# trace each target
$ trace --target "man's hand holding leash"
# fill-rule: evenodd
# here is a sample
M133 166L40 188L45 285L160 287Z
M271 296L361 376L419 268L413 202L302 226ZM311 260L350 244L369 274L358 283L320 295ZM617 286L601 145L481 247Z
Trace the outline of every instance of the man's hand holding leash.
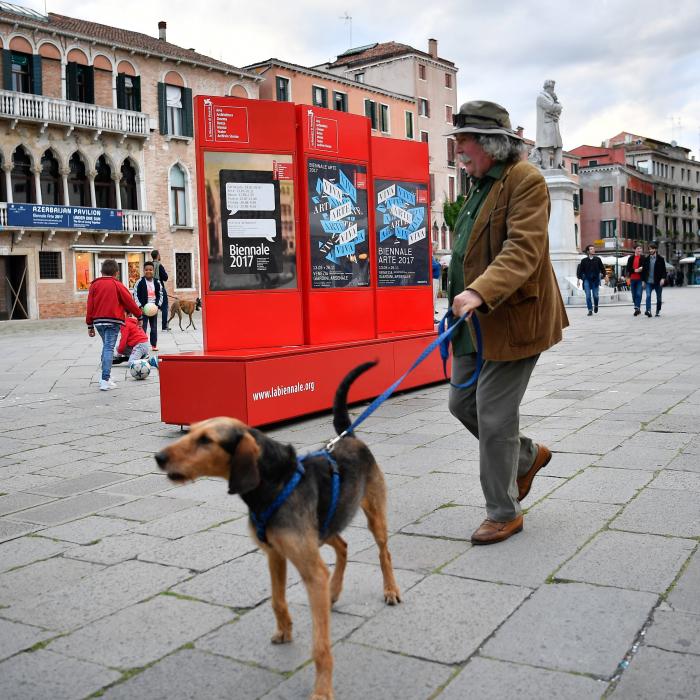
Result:
M469 319L475 310L484 304L484 301L478 293L470 289L466 289L466 290L455 296L452 305L452 312L455 317L459 318L466 314Z

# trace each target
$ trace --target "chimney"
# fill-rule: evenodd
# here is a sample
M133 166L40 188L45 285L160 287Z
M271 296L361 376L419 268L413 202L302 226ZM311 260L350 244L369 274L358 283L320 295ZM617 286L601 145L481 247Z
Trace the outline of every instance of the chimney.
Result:
M159 36L159 40L166 41L166 28L167 26L166 21L159 21L158 24Z
M438 57L437 50L437 41L438 40L430 38L428 42L428 52L431 57L436 58Z

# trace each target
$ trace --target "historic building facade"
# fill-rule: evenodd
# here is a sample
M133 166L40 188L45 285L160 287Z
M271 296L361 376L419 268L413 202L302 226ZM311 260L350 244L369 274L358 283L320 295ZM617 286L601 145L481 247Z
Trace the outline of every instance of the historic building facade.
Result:
M143 263L157 247L170 277L167 285L169 294L192 299L200 290L192 99L200 93L258 98L259 76L167 42L165 21L158 24L159 38L51 13L46 16L4 3L0 16L2 87L0 91L0 257L0 319L75 316L84 313L87 290L105 258L115 258L120 265L122 281L129 286L141 275Z

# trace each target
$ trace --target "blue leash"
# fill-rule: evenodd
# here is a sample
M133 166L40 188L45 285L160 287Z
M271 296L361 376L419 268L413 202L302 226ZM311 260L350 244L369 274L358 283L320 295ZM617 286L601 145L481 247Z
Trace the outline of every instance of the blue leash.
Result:
M440 322L438 329L438 337L427 346L406 372L372 402L350 426L326 445L325 449L311 452L295 458L297 464L294 474L268 508L259 515L250 510L250 517L255 527L258 539L262 542L266 542L266 528L269 521L290 496L306 472L302 462L312 457L322 457L327 460L331 467L331 502L321 529L321 539L324 539L337 509L340 493L340 477L338 465L331 452L336 443L345 436L353 434L356 428L378 408L385 400L389 398L408 375L438 347L441 355L445 377L447 377L446 367L449 356L449 343L452 336L462 323L466 321L467 315L455 318L449 309ZM483 345L481 331L477 317L474 313L471 318L476 337L477 345L476 367L470 379L462 384L449 383L453 388L462 389L470 387L477 381L483 362Z

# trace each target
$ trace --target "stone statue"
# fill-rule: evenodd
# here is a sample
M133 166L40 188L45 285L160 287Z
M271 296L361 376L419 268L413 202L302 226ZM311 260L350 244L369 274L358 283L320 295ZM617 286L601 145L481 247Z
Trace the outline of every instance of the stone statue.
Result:
M562 107L554 91L555 80L546 80L543 87L543 91L539 93L536 103L537 111L537 125L535 146L529 160L544 170L562 168L562 141L559 128L559 119Z

